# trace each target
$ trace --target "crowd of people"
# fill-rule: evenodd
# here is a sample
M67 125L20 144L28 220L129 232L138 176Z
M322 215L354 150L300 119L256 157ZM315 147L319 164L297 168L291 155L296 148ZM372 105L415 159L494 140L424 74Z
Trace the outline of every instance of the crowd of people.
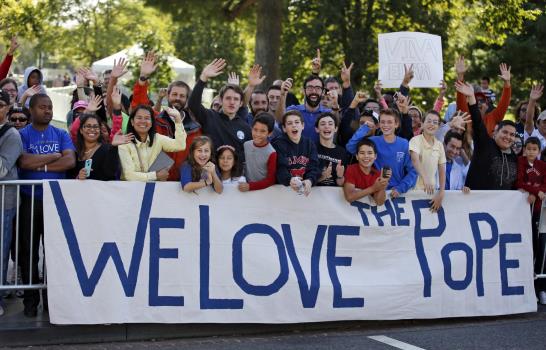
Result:
M151 181L180 181L183 192L191 192L205 188L220 194L226 186L233 186L242 192L261 190L276 184L286 185L299 194L309 196L315 186L341 187L347 202L367 197L378 205L413 190L430 196L430 211L440 211L446 190L461 191L468 195L473 190L521 190L528 193L528 202L533 205L533 238L535 255L539 249L537 226L546 189L546 146L546 112L541 113L537 102L543 94L543 85L533 86L527 101L520 102L516 109L516 122L504 119L511 100L511 69L505 64L500 64L499 77L504 83L498 102L486 76L476 86L464 80L467 67L464 57L456 59L456 99L445 108L447 84L443 81L433 109L425 111L412 104L410 84L414 76L412 64L406 66L404 77L397 92L384 92L379 80L373 87L373 98L363 91L353 91L351 84L352 65L342 65L339 77L321 77L320 54L313 58L310 75L301 83L289 78L275 81L265 89L260 88L265 79L258 64L248 71L248 82L244 90L239 83L239 75L229 72L227 81L207 109L202 102L203 92L208 82L225 72L225 59L215 59L202 70L193 89L184 81L174 81L160 91L156 102L149 99L149 82L157 68L158 57L152 52L145 54L140 65L140 75L129 97L122 94L117 81L127 73L128 62L122 59L100 75L87 68L77 69L71 110L67 118L68 131L52 126L53 106L44 86L41 70L33 66L26 69L22 85L7 76L18 42L14 39L0 70L0 180L42 180L55 179ZM19 260L23 283L39 284L38 249L43 230L42 187L21 186L20 198ZM14 187L6 187L3 202L3 275L5 280L9 256L13 256L13 226L16 209L16 193ZM38 290L24 291L24 315L35 317L41 299ZM536 285L540 303L546 303L546 291L542 285ZM301 87L304 99L301 104L293 92L295 85ZM0 295L0 314L5 309ZM44 308L47 309L47 297L43 294Z

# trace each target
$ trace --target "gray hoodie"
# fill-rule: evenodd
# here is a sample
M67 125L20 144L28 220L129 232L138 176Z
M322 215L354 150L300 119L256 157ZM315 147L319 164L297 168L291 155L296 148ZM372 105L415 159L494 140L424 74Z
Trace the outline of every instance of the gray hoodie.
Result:
M20 101L24 92L31 86L28 85L28 81L29 77L32 72L37 71L39 74L40 78L39 82L40 88L40 93L42 93L46 94L46 88L44 84L43 86L43 75L39 68L38 68L34 66L30 66L25 69L24 76L24 80L23 84L19 87L18 92L18 100ZM27 99L25 105L28 109L30 99Z

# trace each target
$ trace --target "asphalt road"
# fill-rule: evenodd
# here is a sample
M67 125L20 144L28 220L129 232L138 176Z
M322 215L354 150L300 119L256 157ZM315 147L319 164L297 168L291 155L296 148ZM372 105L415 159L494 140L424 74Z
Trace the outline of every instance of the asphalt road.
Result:
M248 336L228 336L201 338L91 344L37 346L11 349L75 349L79 350L112 349L187 349L191 350L212 349L234 350L257 349L325 349L401 349L405 350L434 349L450 350L455 349L511 349L542 350L546 349L546 307L540 307L538 313L490 318L475 318L416 321L405 321L397 323L387 322L355 322L327 331L299 331Z

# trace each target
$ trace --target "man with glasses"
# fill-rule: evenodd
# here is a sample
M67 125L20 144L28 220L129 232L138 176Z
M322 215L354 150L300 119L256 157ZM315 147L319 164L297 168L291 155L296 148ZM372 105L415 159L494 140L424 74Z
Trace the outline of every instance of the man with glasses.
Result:
M516 134L516 128L515 123L509 120L503 120L498 123L494 131L493 138L489 136L485 123L482 118L476 99L473 86L469 84L458 81L455 85L457 92L466 97L472 120L473 131L474 151L466 182L466 186L473 190L509 190L513 189L517 178L517 157L511 148L515 140Z
M10 106L12 106L17 102L18 90L17 82L13 79L9 78L5 78L0 81L0 89L7 93L9 93L8 94L10 98Z
M19 179L16 164L17 160L22 152L22 145L20 136L16 129L12 128L9 124L7 118L7 114L9 109L10 97L7 92L0 90L0 181L13 180ZM2 279L0 284L6 284L7 271L12 235L12 225L16 212L16 186L6 186L4 191L0 191L0 198L3 218L2 219L2 233L0 258L0 274ZM2 294L0 294L0 317L5 313L5 304L3 303Z
M303 86L304 97L304 104L298 105L293 105L286 108L286 111L295 110L299 111L303 115L304 121L304 128L302 135L310 139L317 144L319 143L319 136L314 127L317 117L323 113L332 112L332 110L321 105L321 100L324 96L325 91L323 79L315 75L311 75L305 79ZM281 86L281 100L278 105L276 113L277 121L285 112L285 107L286 95L292 86L291 79L287 79Z

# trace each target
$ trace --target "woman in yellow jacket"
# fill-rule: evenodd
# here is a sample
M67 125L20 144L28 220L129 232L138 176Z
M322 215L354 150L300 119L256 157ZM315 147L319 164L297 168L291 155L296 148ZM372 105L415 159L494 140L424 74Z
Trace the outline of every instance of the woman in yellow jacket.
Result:
M121 179L131 181L166 181L169 173L169 169L164 169L157 171L147 171L157 158L161 151L168 152L176 152L184 150L186 146L186 134L182 122L182 118L178 110L171 108L166 109L169 116L174 120L175 128L175 139L155 133L155 121L153 108L147 105L138 105L131 114L127 128L127 133L133 133L136 137L131 143L120 145L118 149L122 170Z

